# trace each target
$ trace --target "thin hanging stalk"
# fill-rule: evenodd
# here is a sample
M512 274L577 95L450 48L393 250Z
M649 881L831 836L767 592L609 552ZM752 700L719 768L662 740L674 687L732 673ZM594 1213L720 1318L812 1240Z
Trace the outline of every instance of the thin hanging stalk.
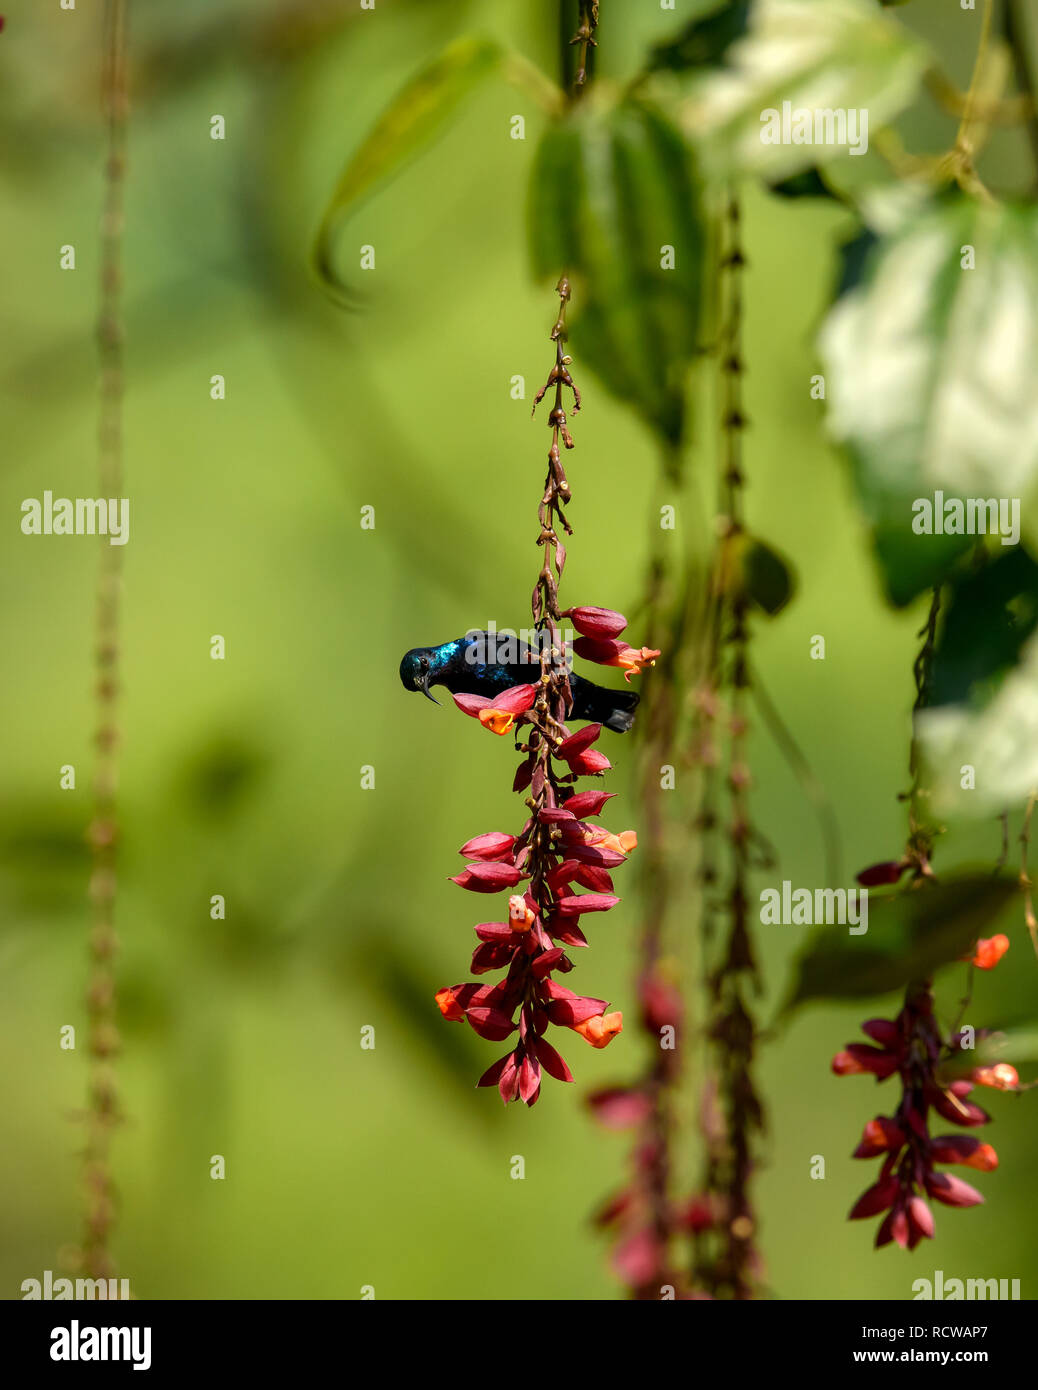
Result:
M113 1060L121 1045L116 1025L115 928L117 842L118 714L120 671L119 630L122 547L101 543L95 611L95 657L96 741L92 818L88 834L92 855L90 891L94 914L89 940L89 979L87 991L89 1076L84 1157L85 1215L81 1266L91 1278L109 1278L115 1273L110 1241L116 1217L116 1198L110 1167L111 1134L120 1117ZM123 241L128 103L127 60L128 0L107 0L104 13L104 54L102 103L107 129L103 206L100 233L100 298L97 324L100 376L99 417L99 496L118 499L123 493Z
M745 748L747 733L749 601L734 571L744 535L742 439L746 424L742 398L742 272L745 263L741 245L739 204L733 192L727 197L721 265L724 282L721 351L723 453L714 615L708 629L707 679L698 704L712 724L722 724L727 756L725 837L728 845L727 887L723 907L704 914L728 925L724 942L714 943L712 930L704 935L711 962L708 979L710 1002L709 1036L714 1072L704 1097L706 1166L701 1198L714 1231L707 1247L697 1240L694 1277L699 1288L716 1297L753 1298L761 1275L756 1243L756 1219L749 1190L755 1163L755 1137L763 1127L763 1112L752 1074L757 1032L746 989L760 987L749 922L749 883L755 835L748 807L749 772ZM701 829L712 835L721 816L713 801L720 800L718 778L707 778L709 802L700 815ZM716 761L717 746L711 737L708 744Z

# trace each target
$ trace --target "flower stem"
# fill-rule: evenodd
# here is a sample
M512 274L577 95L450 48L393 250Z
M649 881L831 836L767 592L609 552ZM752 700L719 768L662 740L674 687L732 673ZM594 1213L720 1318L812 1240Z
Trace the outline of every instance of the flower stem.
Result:
M82 1266L91 1278L109 1278L115 1271L109 1244L115 1221L115 1193L110 1168L111 1133L120 1116L113 1062L117 1049L115 956L118 947L114 923L116 895L119 665L119 626L122 547L101 543L95 612L96 746L92 819L88 834L92 855L90 891L94 914L89 941L89 978L87 992L89 1077L84 1174L86 1203ZM100 299L97 327L100 373L99 418L99 495L119 498L123 489L123 320L122 309L124 198L128 101L127 68L127 0L107 0L104 13L104 55L102 103L107 129L100 259Z

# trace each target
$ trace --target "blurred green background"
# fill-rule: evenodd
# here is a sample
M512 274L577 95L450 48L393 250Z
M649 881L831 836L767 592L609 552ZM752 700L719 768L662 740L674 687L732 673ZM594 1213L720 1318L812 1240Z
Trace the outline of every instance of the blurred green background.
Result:
M124 1125L116 1137L120 1267L140 1297L185 1298L377 1298L612 1298L620 1293L587 1214L623 1176L625 1137L598 1131L580 1102L589 1089L635 1073L643 1044L633 1029L603 1054L562 1040L578 1085L549 1084L532 1112L471 1086L501 1050L439 1020L432 992L464 977L482 907L446 881L466 837L519 825L508 740L492 741L451 707L434 710L399 687L401 652L487 624L526 625L546 431L529 420L530 398L549 364L553 293L530 282L525 236L526 178L543 117L511 88L490 83L436 148L360 212L343 234L344 265L364 242L376 246L377 270L356 276L362 300L353 314L331 307L305 269L309 244L339 167L407 75L457 33L496 33L554 73L557 23L554 3L341 2L133 4L134 103L127 224L127 480L132 526L125 562L120 1008ZM85 1091L84 1054L59 1050L59 1027L83 1022L95 540L21 535L22 498L96 493L94 317L102 144L96 101L101 6L82 2L76 11L14 3L2 38L3 413L0 850L0 1295L14 1299L79 1233L76 1113ZM901 849L912 657L925 609L886 609L846 478L807 387L847 212L749 191L746 197L749 522L795 560L800 591L755 647L764 682L837 803L846 876ZM834 1079L829 1058L879 1006L806 1009L761 1051L771 1133L758 1191L769 1286L778 1298L907 1298L918 1276L1017 1276L1032 1297L1038 1266L1029 1210L1038 1140L1026 1097L990 1096L1001 1171L983 1178L984 1211L938 1211L938 1239L913 1253L871 1250L872 1224L844 1220L874 1167L849 1160L864 1121L893 1102L867 1079ZM586 407L577 419L566 599L629 608L640 593L657 460L651 438L576 362ZM774 881L823 882L816 818L772 743L758 730L751 741L757 819L781 854ZM629 1009L638 907L633 874L569 983ZM682 18L646 4L604 5L600 72L624 77ZM979 980L970 1017L980 1026L1034 994L1025 932L1014 918L1012 966ZM931 0L897 13L936 44L957 82L969 76L977 22L947 23L948 4ZM805 927L760 932L770 1003L782 993ZM636 824L632 750L613 740L615 828ZM901 123L915 149L940 149L953 127L925 103ZM942 841L944 861L998 854L995 824ZM693 471L712 470L712 432L701 420L688 459ZM59 790L59 767L76 765L77 790ZM507 138L514 113L526 115L527 141ZM826 636L827 660L809 660L811 635ZM76 245L76 271L57 268L64 243ZM209 919L214 893L226 895L227 921ZM698 1172L694 1146L682 1158L686 1188ZM226 376L226 401L209 399L212 374ZM526 376L527 401L509 398L515 373ZM208 138L214 113L226 117L226 140ZM226 1156L226 1181L208 1177L215 1153ZM226 661L209 659L214 633L226 638ZM814 1154L827 1158L826 1180L809 1179ZM362 1026L375 1026L376 1050L360 1050ZM990 167L1019 155L1007 136ZM526 1180L510 1179L513 1154L525 1156ZM376 530L360 530L363 505L375 506ZM361 790L361 766L375 767L376 789ZM689 542L686 504L674 545Z

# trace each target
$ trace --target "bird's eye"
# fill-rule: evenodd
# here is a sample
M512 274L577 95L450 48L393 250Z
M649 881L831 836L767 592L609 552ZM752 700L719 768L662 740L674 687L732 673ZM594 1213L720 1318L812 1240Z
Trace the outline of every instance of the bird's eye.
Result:
M421 656L419 660L419 666L422 671L425 671L429 669L429 661L425 656Z

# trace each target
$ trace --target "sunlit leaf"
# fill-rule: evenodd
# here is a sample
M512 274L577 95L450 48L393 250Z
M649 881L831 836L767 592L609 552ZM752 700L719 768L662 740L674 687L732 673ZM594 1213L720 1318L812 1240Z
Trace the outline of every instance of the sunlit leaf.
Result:
M832 432L849 447L859 495L871 527L889 597L900 604L948 576L957 558L975 543L969 534L916 534L914 503L942 492L949 498L1020 498L1025 539L1028 531L1028 499L1035 498L1038 479L1038 210L988 206L957 198L930 210L890 237L882 238L867 254L861 282L839 300L826 321L821 338Z
M1023 649L1019 665L1008 674L992 698L980 710L960 702L922 711L919 717L919 734L928 767L933 805L939 814L990 815L1023 803L1033 789L1038 789L1038 636L1032 636Z
M749 32L726 49L726 66L695 77L682 113L685 129L700 143L705 171L722 176L753 171L780 179L863 143L860 137L877 129L912 100L927 62L926 50L916 38L866 0L758 0L751 11ZM826 114L867 112L867 129L846 131L843 145L765 141L761 134L767 129L764 113L781 111L785 101L791 110Z

